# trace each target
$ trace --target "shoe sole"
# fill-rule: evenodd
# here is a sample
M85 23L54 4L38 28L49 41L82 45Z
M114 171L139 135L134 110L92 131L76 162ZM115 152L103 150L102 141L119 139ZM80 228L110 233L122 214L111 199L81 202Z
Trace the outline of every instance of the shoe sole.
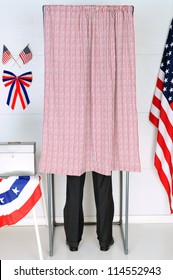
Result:
M114 244L114 240L112 240L109 245L105 246L100 246L100 250L103 251L108 251L113 244Z

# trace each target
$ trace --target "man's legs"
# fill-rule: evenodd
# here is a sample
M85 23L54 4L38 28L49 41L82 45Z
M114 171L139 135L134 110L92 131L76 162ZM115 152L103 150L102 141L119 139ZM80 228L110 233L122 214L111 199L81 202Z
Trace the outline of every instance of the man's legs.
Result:
M105 251L109 249L109 246L113 244L112 228L112 224L114 215L114 204L112 192L112 177L93 172L92 174L93 176L94 189L95 199L97 213L97 234L100 246L100 249Z
M70 248L71 247L78 247L78 245L81 240L82 235L83 231L84 222L83 211L82 203L83 199L83 190L85 179L85 173L80 176L67 176L67 182L66 199L66 203L64 209L64 226L66 237L67 242Z

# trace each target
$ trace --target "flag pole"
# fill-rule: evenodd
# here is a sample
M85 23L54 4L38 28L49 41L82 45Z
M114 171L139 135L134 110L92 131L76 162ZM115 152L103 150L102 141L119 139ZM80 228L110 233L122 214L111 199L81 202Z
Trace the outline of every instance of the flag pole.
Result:
M19 59L16 60L11 53L11 56L15 62L12 66L13 67L16 62L17 64L20 68L22 67L18 64L17 60Z

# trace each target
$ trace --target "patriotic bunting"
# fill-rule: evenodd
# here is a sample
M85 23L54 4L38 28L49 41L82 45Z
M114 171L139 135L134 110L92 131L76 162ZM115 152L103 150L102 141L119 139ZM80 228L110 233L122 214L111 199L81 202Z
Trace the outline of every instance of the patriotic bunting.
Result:
M14 110L16 103L17 97L19 97L21 104L23 109L26 109L27 106L30 102L26 88L27 87L29 87L32 81L32 72L27 72L17 77L15 74L9 71L4 70L2 79L4 83L5 88L6 87L10 86L10 87L6 104L11 107L12 110Z
M173 19L169 31L162 59L158 76L150 113L149 117L151 122L156 126L158 130L154 163L158 173L161 182L167 193L170 208L170 212L173 213L173 151L173 89Z
M41 178L37 175L35 176L11 176L7 178L0 178L0 227L7 225L12 225L16 223L27 215L32 208L33 208L40 198L42 194L39 182Z

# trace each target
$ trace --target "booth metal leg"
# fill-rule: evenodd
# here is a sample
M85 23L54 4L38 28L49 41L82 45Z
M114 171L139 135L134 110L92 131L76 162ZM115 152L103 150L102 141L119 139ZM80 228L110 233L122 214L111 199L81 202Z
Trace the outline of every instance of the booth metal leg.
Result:
M49 238L49 255L52 256L53 256L53 240L54 236L55 220L55 215L54 198L54 179L52 174L47 174L47 180L48 198L48 220Z
M124 246L124 250L125 254L128 254L128 224L129 206L129 172L126 172L126 180L125 185L126 183L125 192L125 226L124 224L125 229L123 230L122 214L123 206L123 175L123 171L120 171L120 219L118 223L120 225L122 236Z
M129 208L129 172L126 172L126 190L125 205L125 242L124 246L125 254L128 254L128 224Z
M123 219L122 221L123 206L123 171L120 171L120 202L119 200L120 206L120 211L119 209L120 213L119 216L119 220L118 224L121 225L122 225Z

